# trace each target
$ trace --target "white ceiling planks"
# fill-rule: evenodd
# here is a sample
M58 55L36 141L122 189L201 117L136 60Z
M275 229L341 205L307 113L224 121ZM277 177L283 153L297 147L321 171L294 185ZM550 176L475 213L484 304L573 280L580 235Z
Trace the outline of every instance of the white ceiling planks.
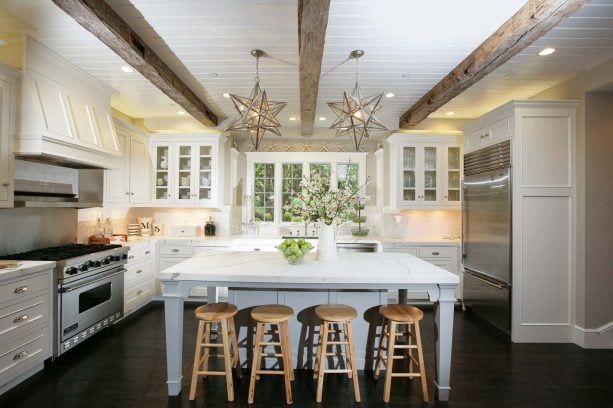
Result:
M435 112L429 117L440 118L446 117L446 112L451 111L455 112L454 118L475 118L505 103L509 100L529 98L557 84L597 65L613 58L613 0L593 0L572 16L563 21L556 27L479 82ZM543 57L537 55L539 51L547 47L556 48L556 53Z

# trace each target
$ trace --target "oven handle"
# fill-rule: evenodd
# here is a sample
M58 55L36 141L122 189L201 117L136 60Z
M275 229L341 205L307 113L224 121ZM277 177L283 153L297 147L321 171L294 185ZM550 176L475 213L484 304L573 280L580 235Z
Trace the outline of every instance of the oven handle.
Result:
M111 274L106 274L102 277L97 279L88 281L83 283L76 286L66 287L62 287L60 290L61 293L68 293L81 288L100 281L105 280L113 276L124 273L126 271L125 268L123 268Z

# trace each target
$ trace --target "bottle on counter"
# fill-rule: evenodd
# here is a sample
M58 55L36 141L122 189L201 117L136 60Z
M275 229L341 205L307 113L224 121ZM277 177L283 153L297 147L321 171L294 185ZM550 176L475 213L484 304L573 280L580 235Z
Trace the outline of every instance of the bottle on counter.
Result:
M107 237L111 237L113 234L113 229L111 219L110 217L107 217L105 222L104 229L104 236Z
M216 234L216 226L211 216L207 222L206 222L204 230L204 235L207 236L215 236Z
M104 229L101 218L98 218L96 223L94 236L95 235L97 237L103 237L104 235Z

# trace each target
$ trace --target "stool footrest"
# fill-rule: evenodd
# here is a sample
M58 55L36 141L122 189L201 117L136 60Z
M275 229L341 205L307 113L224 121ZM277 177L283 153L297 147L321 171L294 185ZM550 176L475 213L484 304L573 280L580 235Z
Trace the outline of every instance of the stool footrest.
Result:
M350 373L353 371L350 369L326 369L322 371L325 373Z
M198 375L215 376L225 376L227 372L223 371L198 371L197 373Z
M392 373L391 376L394 377L420 377L420 374L418 373Z
M394 349L417 349L417 345L394 345Z
M346 345L350 343L347 341L326 341L327 345Z
M208 347L223 348L224 346L223 344L215 343L202 343L201 342L200 347Z
M256 375L258 374L277 375L284 375L284 370L258 370L256 371Z
M281 346L281 342L259 342L258 345L261 346Z

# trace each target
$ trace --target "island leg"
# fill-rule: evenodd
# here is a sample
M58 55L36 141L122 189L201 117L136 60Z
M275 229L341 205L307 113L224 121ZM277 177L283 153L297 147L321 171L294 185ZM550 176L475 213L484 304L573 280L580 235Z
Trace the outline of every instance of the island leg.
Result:
M167 373L168 379L167 378L168 392L169 396L175 396L179 395L181 391L182 375L182 358L183 328L184 298L177 293L170 294L166 293L164 295L165 319L166 345ZM170 288L168 283L164 282L165 286L165 293Z
M441 285L438 303L436 303L435 318L435 323L437 331L436 344L436 365L437 371L435 385L437 389L437 399L440 401L447 401L451 390L450 383L450 377L454 312L455 294L455 286L446 287Z

